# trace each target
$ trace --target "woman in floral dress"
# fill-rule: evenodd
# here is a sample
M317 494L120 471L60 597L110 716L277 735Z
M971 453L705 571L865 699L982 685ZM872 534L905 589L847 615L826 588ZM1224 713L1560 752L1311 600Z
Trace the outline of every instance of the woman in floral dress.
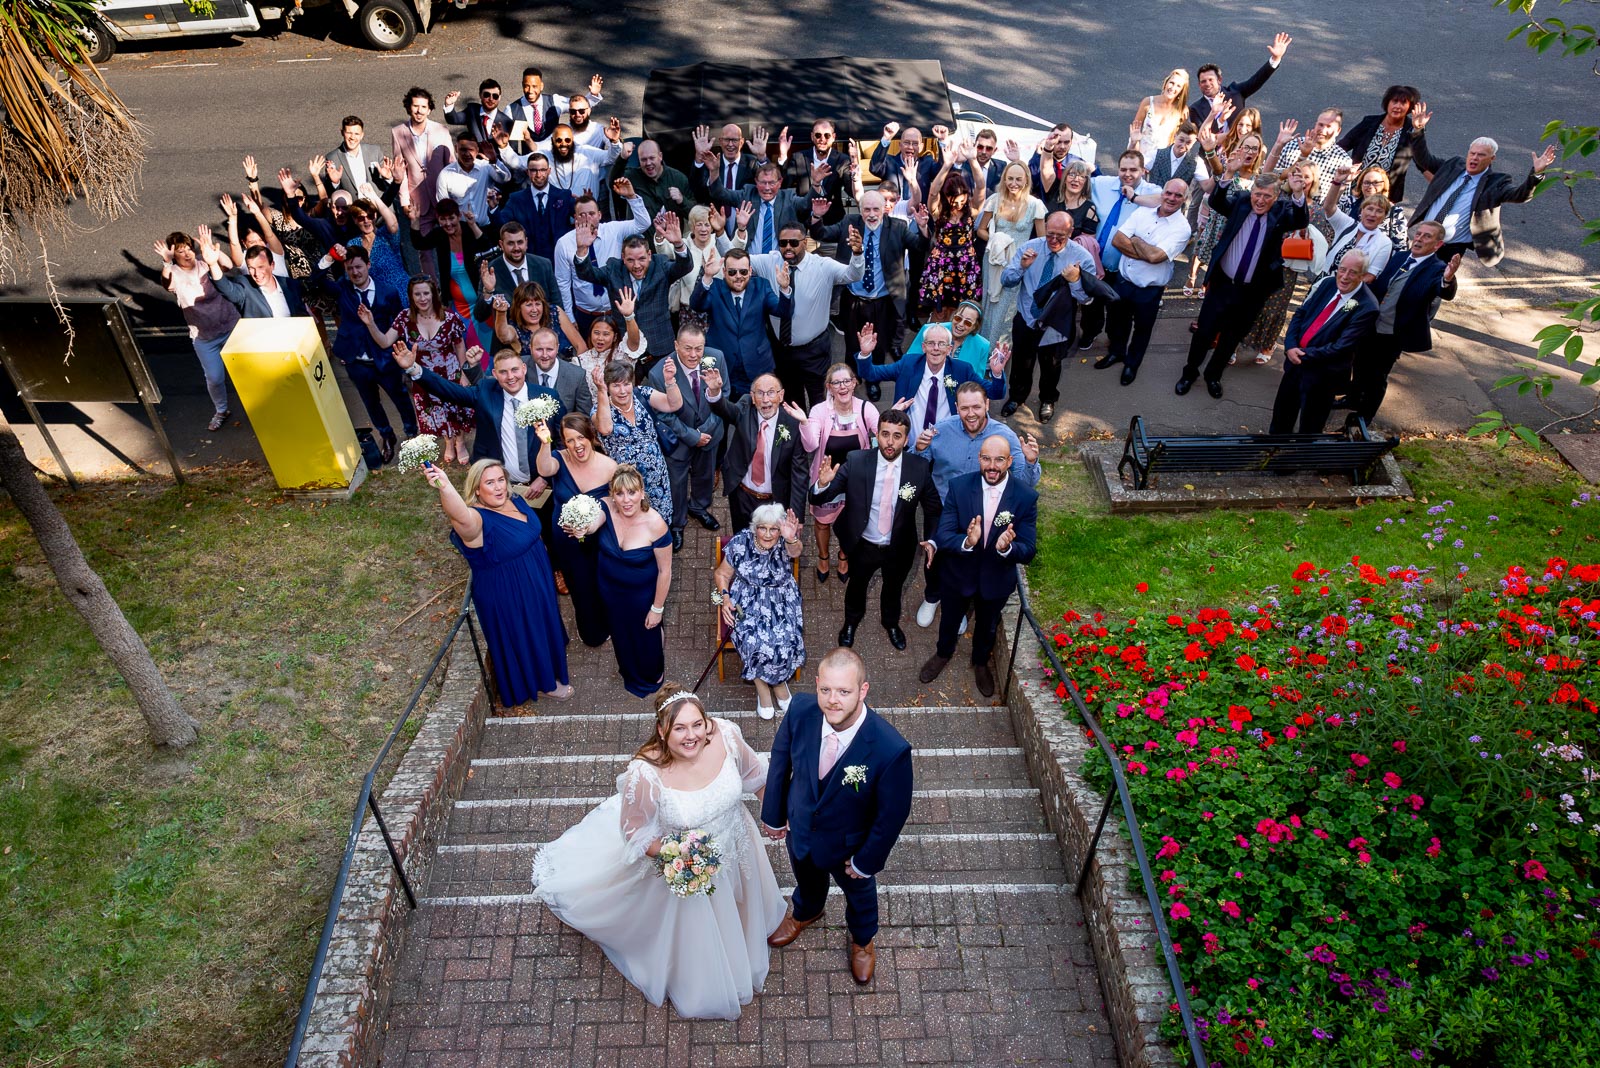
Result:
M464 373L466 324L455 311L442 309L438 286L430 276L418 276L410 281L408 292L409 306L398 313L388 331L380 331L365 307L361 308L361 318L376 342L385 348L401 344L415 353L422 367L463 386L471 385ZM469 408L437 399L413 382L410 390L420 432L441 437L441 462L469 463L469 452L464 435L475 426L475 415Z
M669 358L664 369L667 391L659 392L648 386L634 386L634 370L624 362L613 362L602 371L599 367L591 368L592 393L597 399L593 410L594 424L607 454L620 465L633 465L642 477L649 506L670 517L673 508L668 471L659 440L653 412L676 411L683 403L676 380L676 368Z
M975 225L983 203L983 196L974 197L962 175L950 171L950 161L964 154L958 149L946 157L947 162L930 185L931 212L926 208L918 209L917 222L931 238L919 292L920 304L929 311L930 321L947 322L956 306L966 300L980 302L982 289L979 258L977 253Z
M803 551L799 537L801 524L795 513L771 502L754 510L750 528L733 536L714 575L723 622L731 628L733 642L743 663L743 678L754 683L757 690L757 714L761 719L773 719L776 707L786 710L792 697L787 682L806 661L800 592L794 578L792 563Z

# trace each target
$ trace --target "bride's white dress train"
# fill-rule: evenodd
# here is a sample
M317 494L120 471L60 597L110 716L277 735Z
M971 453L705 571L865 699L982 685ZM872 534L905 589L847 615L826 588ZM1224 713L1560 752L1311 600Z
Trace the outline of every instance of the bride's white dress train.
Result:
M766 784L766 759L752 750L734 723L715 719L727 753L717 776L700 791L679 791L663 785L656 767L635 759L618 779L618 792L534 856L532 876L536 894L564 922L599 944L614 966L656 1006L668 998L683 1017L733 1019L763 986L769 968L767 937L787 911L756 824L742 802L743 795ZM654 860L643 851L654 838L694 828L704 829L714 838L723 857L714 894L680 898L671 895Z

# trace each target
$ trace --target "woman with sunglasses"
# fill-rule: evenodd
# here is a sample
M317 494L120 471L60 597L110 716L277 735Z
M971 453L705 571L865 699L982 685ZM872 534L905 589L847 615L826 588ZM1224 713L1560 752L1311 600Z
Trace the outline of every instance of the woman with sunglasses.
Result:
M973 369L974 377L981 377L990 364L991 354L997 349L979 328L984 318L981 308L975 301L963 301L955 310L948 324L952 335L952 347L950 358L961 360ZM924 351L923 341L930 327L938 324L925 324L918 332L905 353L909 356L921 355ZM1007 346L1003 343L998 347L999 351L1007 351Z
M812 457L807 485L815 485L825 456L840 466L850 452L868 447L877 429L879 412L875 406L856 395L858 374L848 363L840 362L830 366L824 379L826 396L807 413L797 405L788 402L784 407L800 424L801 444ZM811 508L818 554L817 576L819 582L825 582L829 576L831 527L846 503L841 499L828 504L816 505ZM842 548L838 555L838 576L842 581L848 574L848 561Z
M351 243L359 244L369 255L370 275L379 285L388 286L403 294L408 291L411 276L405 264L398 237L398 221L391 210L376 196L360 198L352 203L346 214L357 234ZM382 229L377 226L381 218Z
M1359 205L1368 197L1381 196L1392 202L1379 229L1388 237L1397 250L1408 244L1408 224L1405 210L1397 203L1393 203L1390 175L1381 166L1374 164L1365 166L1352 165L1338 182L1330 183L1331 187L1323 207L1331 217L1335 209L1327 201L1338 191L1336 210L1350 216L1358 214Z

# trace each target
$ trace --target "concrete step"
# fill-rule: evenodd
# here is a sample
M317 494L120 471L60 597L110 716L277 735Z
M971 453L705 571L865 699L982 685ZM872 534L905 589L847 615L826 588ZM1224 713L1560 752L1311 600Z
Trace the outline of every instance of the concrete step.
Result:
M610 791L633 755L629 752L605 753L570 755L487 756L472 760L470 778L462 795L465 800L545 796L552 788L594 787L597 791ZM913 758L915 784L928 788L941 787L1028 786L1028 771L1022 749L1012 746L984 748L927 748L916 751Z
M926 886L1061 883L1067 878L1054 836L1041 832L1015 832L929 833L908 829L896 845L881 881L886 884ZM426 894L430 897L474 897L527 893L534 851L540 843L531 839L486 845L449 845L442 847L431 869ZM794 881L787 849L783 843L764 840L779 885L790 886Z
M444 840L444 845L498 845L552 840L606 799L613 790L580 792L580 788L547 789L539 798L470 798L458 801L452 809ZM953 833L1044 832L1048 831L1039 791L1030 787L997 788L920 788L915 791L906 833ZM745 802L754 817L760 813L753 796Z
M562 714L563 706L555 706L559 710L547 715L490 718L479 757L523 755L575 755L587 753L631 753L649 737L653 717L647 713L591 714L574 707L571 714ZM999 747L1016 745L1009 712L1003 707L876 708L915 748ZM779 721L757 718L752 707L719 714L734 721L754 749L769 750Z

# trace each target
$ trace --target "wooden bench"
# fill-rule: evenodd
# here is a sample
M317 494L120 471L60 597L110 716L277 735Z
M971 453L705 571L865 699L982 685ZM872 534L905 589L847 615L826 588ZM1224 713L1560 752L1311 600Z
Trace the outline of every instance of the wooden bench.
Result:
M1126 477L1130 467L1135 490L1148 490L1151 476L1164 472L1213 473L1281 473L1304 472L1347 474L1355 485L1367 484L1386 453L1398 446L1398 438L1374 438L1362 417L1352 412L1340 433L1276 435L1266 434L1151 437L1146 432L1141 416L1133 416L1117 473Z

